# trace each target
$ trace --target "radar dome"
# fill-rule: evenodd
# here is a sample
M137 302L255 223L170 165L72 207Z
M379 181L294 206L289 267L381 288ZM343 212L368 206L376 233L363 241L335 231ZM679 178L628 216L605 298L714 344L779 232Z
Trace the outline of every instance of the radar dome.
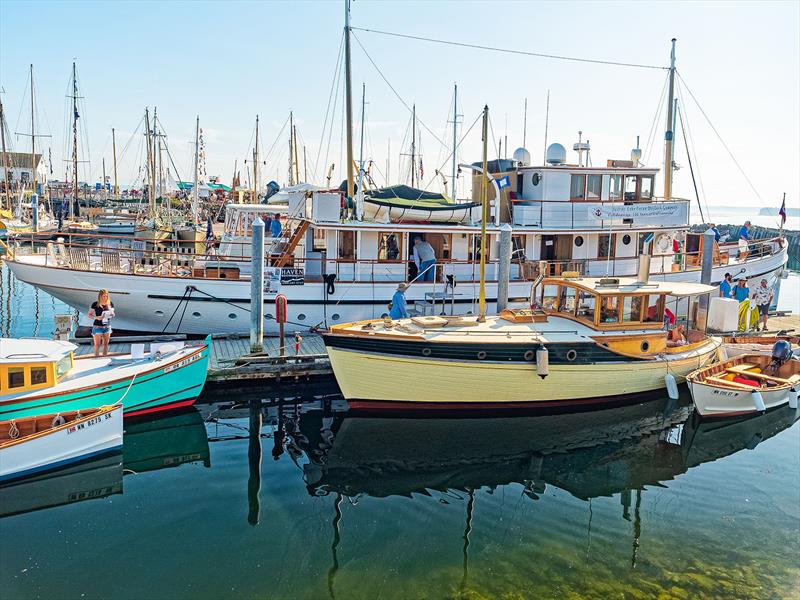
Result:
M517 162L519 166L529 166L531 162L531 158L530 153L526 148L520 147L514 151L513 156L513 160Z
M562 144L554 143L548 146L546 154L546 163L553 165L560 165L566 163L566 150Z

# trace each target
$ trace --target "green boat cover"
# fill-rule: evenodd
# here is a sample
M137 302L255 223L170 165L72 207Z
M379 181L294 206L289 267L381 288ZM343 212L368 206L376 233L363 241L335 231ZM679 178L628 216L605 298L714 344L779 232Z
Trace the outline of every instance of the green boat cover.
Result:
M441 194L418 189L405 185L396 185L379 189L378 190L369 192L369 198L373 199L388 200L402 200L415 201L424 200L421 204L440 205L449 205L453 202L446 198Z

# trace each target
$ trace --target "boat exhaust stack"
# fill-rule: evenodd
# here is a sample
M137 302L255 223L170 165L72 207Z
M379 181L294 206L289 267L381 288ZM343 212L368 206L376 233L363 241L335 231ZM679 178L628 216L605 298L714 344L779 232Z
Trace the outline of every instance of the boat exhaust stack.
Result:
M649 277L651 261L651 256L648 254L641 254L638 258L637 283L640 285L645 285L649 282Z

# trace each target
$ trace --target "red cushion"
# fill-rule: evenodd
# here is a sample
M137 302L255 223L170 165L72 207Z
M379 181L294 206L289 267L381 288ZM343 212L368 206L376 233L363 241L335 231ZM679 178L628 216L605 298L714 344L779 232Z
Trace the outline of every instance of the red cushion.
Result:
M738 376L733 379L734 382L754 387L760 388L760 384L758 381L744 377Z

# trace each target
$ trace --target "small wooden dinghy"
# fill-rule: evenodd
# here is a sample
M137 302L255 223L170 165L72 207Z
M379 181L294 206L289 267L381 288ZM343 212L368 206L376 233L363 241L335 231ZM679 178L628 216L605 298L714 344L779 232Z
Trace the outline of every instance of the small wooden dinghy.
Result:
M697 410L702 417L723 417L762 412L788 403L792 408L796 408L798 395L800 391L800 360L792 358L777 362L773 356L761 354L744 354L714 365L694 371L686 377Z
M6 481L60 468L67 465L119 450L122 446L123 424L123 412L122 403L111 406L0 421L0 481Z
M729 336L723 337L723 347L728 359L743 354L762 354L769 355L776 341L781 340L785 340L790 343L793 351L796 356L800 351L800 339L796 336L754 336L743 335L739 336Z

